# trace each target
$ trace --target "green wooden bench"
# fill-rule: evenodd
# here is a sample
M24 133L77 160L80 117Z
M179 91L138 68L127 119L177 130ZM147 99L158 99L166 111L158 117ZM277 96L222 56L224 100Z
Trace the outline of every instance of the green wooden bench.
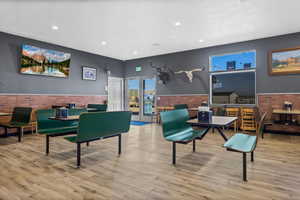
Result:
M5 133L7 137L8 133L8 129L15 128L19 129L18 130L18 142L21 142L21 139L23 135L23 127L28 126L30 122L31 118L32 108L30 107L15 107L13 111L12 117L10 121L8 122L6 122L0 123L0 127L6 128L5 129Z
M247 182L247 153L251 153L251 162L254 162L254 152L256 148L257 144L258 136L259 134L263 134L264 128L264 122L266 115L264 112L260 120L259 125L256 136L246 135L248 134L238 133L236 134L227 141L224 145L225 148L229 151L238 152L243 154L243 180Z
M118 112L104 112L84 113L80 115L79 126L78 132L76 136L69 136L64 138L70 142L76 143L77 147L77 167L80 167L81 161L81 144L117 136L119 137L119 154L121 154L121 134L129 131L131 118L131 112L125 111L120 111Z
M177 109L175 110L180 109L188 109L188 105L186 104L176 104L175 106L174 104L174 109Z
M89 112L106 112L107 110L107 104L88 104L87 106L88 110L89 108L91 109L95 109L93 110L89 110Z
M48 118L56 116L55 115L55 109L42 109L36 111L37 121L37 132L40 134L46 135L46 153L48 156L49 152L49 143L50 137L54 137L61 136L69 134L75 134L77 133L78 125L78 121L68 121L52 120ZM69 115L79 115L84 112L88 112L87 111L86 109L69 109Z
M185 144L189 144L187 143L193 142L193 152L195 152L196 148L196 141L197 139L201 140L206 134L208 131L208 129L200 130L195 130L187 123L186 123L189 119L189 114L187 110L188 109L182 109L178 110L174 110L160 113L162 124L163 135L166 140L172 142L173 144L173 162L172 162L175 166L176 162L176 143Z

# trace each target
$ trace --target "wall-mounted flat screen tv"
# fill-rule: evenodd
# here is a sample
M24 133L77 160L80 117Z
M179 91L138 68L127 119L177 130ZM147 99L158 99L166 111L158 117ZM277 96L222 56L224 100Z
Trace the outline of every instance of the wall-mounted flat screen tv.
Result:
M20 71L22 74L39 75L59 77L66 78L69 76L70 66L70 62L71 54L52 50L45 49L33 46L27 45L22 45L22 54Z

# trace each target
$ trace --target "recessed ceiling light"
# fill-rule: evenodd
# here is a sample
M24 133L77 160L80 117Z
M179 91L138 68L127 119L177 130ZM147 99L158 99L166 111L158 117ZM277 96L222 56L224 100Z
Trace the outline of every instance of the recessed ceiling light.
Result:
M201 43L205 41L202 39L199 40L200 44Z
M182 25L181 22L177 21L176 23L175 21L175 26L181 26Z
M106 41L102 41L101 43L103 46L107 45L107 42Z
M139 53L135 50L134 52L133 50L133 54L136 55Z
M60 28L58 26L54 25L50 28L52 28L52 30L58 30Z

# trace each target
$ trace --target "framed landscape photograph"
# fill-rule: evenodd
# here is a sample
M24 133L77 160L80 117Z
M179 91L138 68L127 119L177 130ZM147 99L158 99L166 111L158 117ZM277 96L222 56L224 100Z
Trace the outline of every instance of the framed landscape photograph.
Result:
M50 76L66 78L69 76L70 66L70 62L71 54L52 50L45 49L29 45L22 45L21 65L20 69L20 73L25 74Z
M82 70L83 80L89 80L96 81L97 77L97 70L96 68L86 67L82 67Z
M271 51L269 54L269 73L272 75L291 74L296 74L300 73L300 47L295 47L297 48L292 48L277 50Z

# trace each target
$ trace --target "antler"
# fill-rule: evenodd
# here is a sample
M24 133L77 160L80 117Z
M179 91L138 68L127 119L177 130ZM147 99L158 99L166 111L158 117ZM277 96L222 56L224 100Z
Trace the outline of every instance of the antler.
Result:
M203 67L199 69L195 69L191 70L191 72L202 71L204 71L204 67Z

